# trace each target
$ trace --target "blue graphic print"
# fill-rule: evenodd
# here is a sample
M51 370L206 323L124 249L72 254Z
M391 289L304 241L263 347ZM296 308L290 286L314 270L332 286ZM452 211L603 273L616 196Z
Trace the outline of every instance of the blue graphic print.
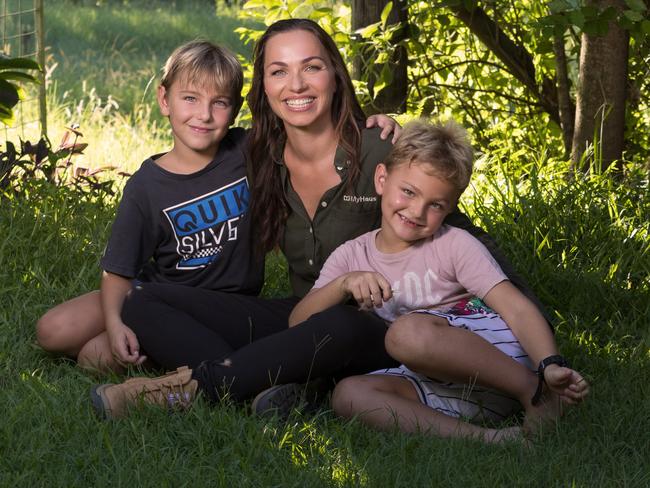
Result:
M237 241L237 228L238 222L248 210L250 193L246 177L212 192L194 199L163 210L171 225L177 241L177 252L181 258L176 267L180 269L192 269L207 266L218 257L226 241Z

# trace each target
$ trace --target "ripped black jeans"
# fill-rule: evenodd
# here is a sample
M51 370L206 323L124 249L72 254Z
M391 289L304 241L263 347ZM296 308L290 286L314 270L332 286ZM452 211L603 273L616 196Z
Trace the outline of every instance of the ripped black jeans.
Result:
M245 401L271 385L328 377L339 378L394 366L398 364L385 352L384 339L387 327L384 321L371 313L358 311L354 306L338 305L315 315L298 326L288 328L288 316L299 298L268 299L175 285L145 283L136 287L125 302L122 314L123 321L136 333L143 353L164 369L174 369L185 364L191 368L200 388L209 399L216 401L227 393L234 401Z

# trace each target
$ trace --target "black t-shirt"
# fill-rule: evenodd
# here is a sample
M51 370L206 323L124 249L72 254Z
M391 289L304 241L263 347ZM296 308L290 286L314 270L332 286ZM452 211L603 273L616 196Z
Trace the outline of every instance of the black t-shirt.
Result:
M127 182L101 263L102 268L108 272L145 281L179 284L215 290L252 294L258 294L263 284L263 261L255 259L250 240L249 187L246 176L245 153L246 134L244 130L236 128L230 130L221 142L215 159L201 171L187 175L171 173L158 166L152 158L146 160Z

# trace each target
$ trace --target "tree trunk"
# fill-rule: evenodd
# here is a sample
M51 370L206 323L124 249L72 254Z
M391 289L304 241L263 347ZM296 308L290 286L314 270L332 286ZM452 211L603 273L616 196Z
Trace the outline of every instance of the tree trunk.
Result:
M621 161L624 143L625 110L627 79L629 34L616 23L611 21L606 35L600 36L583 33L581 41L580 65L574 135L572 145L572 161L575 166L582 164L581 159L588 146L593 144L596 157L584 162L582 169L587 169L600 160L604 169L614 162ZM612 6L620 12L625 6L625 0L588 0L587 5L596 6L600 11Z
M368 113L388 113L405 112L406 106L408 81L407 76L407 54L404 46L399 46L390 62L392 69L393 78L391 83L385 87L375 96L374 89L376 78L370 70L372 70L375 54L368 50L354 60L354 79L362 79L364 73L368 71L368 85L373 102L370 107L363 107ZM353 31L380 21L381 14L389 0L352 0L352 27ZM404 37L408 20L408 10L406 0L395 0L388 19L388 24L402 23L403 27L400 31ZM396 44L402 38L392 39Z
M554 39L554 49L556 64L556 73L559 113L566 157L570 157L574 130L575 108L572 102L570 92L570 82L568 74L566 55L563 35L556 35Z

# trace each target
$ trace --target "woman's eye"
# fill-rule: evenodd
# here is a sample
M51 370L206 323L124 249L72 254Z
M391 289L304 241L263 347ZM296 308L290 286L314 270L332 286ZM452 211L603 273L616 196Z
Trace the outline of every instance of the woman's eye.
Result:
M320 71L322 68L320 66L316 65L308 65L307 67L306 65L305 71L313 71L311 72Z
M407 188L405 188L402 190L405 195L409 196L413 196L414 194L414 192Z
M284 75L285 74L284 70L275 70L270 73L270 75L275 77Z

